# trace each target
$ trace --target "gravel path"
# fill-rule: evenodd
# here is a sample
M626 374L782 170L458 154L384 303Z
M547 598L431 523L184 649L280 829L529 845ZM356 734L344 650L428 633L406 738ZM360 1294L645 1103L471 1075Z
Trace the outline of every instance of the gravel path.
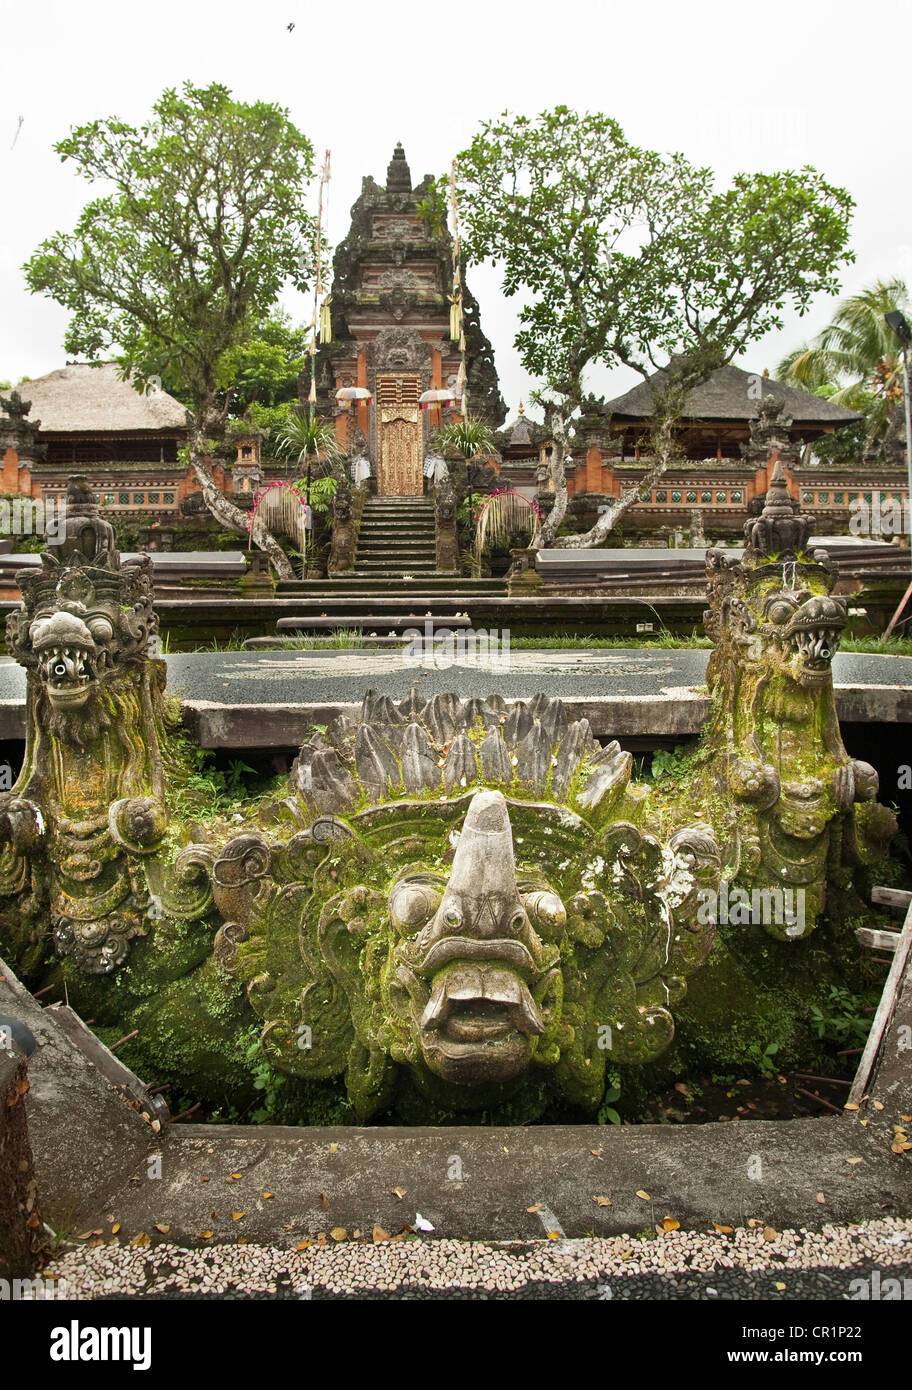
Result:
M321 1237L303 1249L239 1244L183 1249L164 1242L152 1247L125 1246L115 1242L66 1248L44 1272L66 1282L67 1297L89 1299L134 1296L157 1298L292 1298L386 1297L397 1298L826 1299L853 1297L852 1281L878 1270L881 1278L906 1278L912 1295L912 1220L886 1218L851 1226L825 1225L820 1231L774 1231L769 1227L739 1228L731 1234L673 1231L646 1240L628 1236L518 1244L487 1244L410 1237L398 1241Z

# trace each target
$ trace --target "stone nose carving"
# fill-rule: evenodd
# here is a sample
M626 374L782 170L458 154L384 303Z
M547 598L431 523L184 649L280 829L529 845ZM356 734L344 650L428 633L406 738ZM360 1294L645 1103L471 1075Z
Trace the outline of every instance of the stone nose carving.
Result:
M512 832L506 800L501 791L479 791L473 798L465 818L448 883L438 909L421 943L424 949L423 970L432 973L448 961L460 957L507 960L522 973L535 974L535 957L541 945L522 905L516 879Z

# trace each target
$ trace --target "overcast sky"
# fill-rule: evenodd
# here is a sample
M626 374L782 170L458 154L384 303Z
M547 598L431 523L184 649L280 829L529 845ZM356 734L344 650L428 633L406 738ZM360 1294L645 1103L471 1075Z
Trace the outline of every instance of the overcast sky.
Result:
M911 10L897 4L882 11L843 0L770 0L752 5L699 0L556 0L365 3L307 5L299 0L165 0L137 5L126 0L35 0L2 9L3 65L0 154L4 209L0 227L0 380L38 376L64 364L65 310L25 291L21 265L46 235L72 226L90 191L51 149L72 125L113 114L138 125L164 87L219 80L242 99L278 101L321 150L332 150L328 236L335 245L345 235L363 174L383 180L395 141L403 140L415 184L427 172L442 172L483 119L507 110L531 114L560 103L613 115L633 141L711 165L724 183L739 169L771 171L810 163L857 200L852 239L858 260L844 275L845 293L897 273L912 283L912 202L908 166L912 137L907 81ZM532 386L512 347L516 310L499 292L497 273L483 268L470 273L511 415ZM826 323L835 302L822 295L809 312L753 348L743 365L762 371ZM614 395L639 379L623 369L589 383ZM309 317L309 303L290 293L286 305L300 320Z

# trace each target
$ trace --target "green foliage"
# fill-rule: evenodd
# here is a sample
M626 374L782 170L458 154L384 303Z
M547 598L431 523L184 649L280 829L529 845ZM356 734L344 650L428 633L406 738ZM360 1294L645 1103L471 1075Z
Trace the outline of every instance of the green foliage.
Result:
M415 213L425 224L429 238L437 238L445 233L447 222L447 198L445 181L432 178L429 182L425 198L418 202L415 207Z
M338 486L338 479L332 476L327 476L312 479L310 487L310 501L312 509L318 513L326 513L330 511ZM306 482L295 485L306 495Z
M655 782L668 781L677 782L689 774L692 769L694 758L697 750L692 746L680 745L671 750L659 749L653 754L651 767L652 777Z
M86 205L72 232L57 232L42 244L25 267L28 288L53 298L71 313L65 344L68 353L93 359L111 355L142 384L155 375L174 382L205 428L232 359L227 355L248 345L287 282L304 291L310 277L315 224L306 207L306 182L313 172L313 146L277 104L238 102L221 83L198 88L188 81L180 92L169 88L154 105L152 117L137 129L118 119L96 120L75 129L54 148L89 182L110 189ZM253 382L271 365L261 360L259 369L247 362Z
M493 432L485 420L471 415L447 424L437 431L434 438L434 447L443 450L452 450L458 453L467 461L474 457L490 455L494 448Z
M331 462L342 454L337 441L333 425L310 414L306 407L294 406L289 408L273 434L275 451L278 456L292 460L297 463L303 463L312 457L318 464L321 460Z
M614 1104L621 1096L621 1077L616 1071L610 1071L607 1075L607 1085L602 1099L602 1103L597 1113L596 1122L601 1125L608 1124L620 1125L622 1121L619 1112L614 1108Z
M885 314L898 309L910 314L908 288L902 279L895 277L887 281L879 281L840 302L829 325L810 343L799 347L782 360L777 369L778 378L862 413L864 419L814 443L815 456L828 462L857 462L867 449L881 441L890 423L897 424L902 402L902 364L897 337L885 321Z
M759 1043L752 1044L747 1050L747 1059L753 1061L763 1077L769 1078L777 1074L777 1066L774 1060L775 1056L780 1050L778 1043L772 1042L767 1044L765 1048L761 1048Z
M227 769L218 769L211 751L199 748L186 739L176 740L178 753L185 765L183 775L172 778L171 799L174 808L181 817L213 817L226 814L237 809L238 804L249 800L249 788L246 778L256 775L255 769L241 760L232 760Z
M253 1088L262 1096L262 1105L252 1112L249 1118L254 1123L267 1123L274 1119L283 1088L288 1080L285 1076L275 1070L267 1058L261 1052L257 1030L253 1030L253 1039L246 1048L245 1054L253 1079Z
M297 400L299 376L308 368L307 350L308 330L303 327L294 328L287 313L277 310L250 326L250 336L227 351L219 363L219 389L232 392L231 407L233 414L246 417L254 404L273 409Z
M822 1006L816 1003L809 1008L812 1024L817 1036L826 1041L842 1045L862 1046L867 1039L871 1026L871 1018L863 1013L864 1000L847 989L832 983L829 988L828 997Z

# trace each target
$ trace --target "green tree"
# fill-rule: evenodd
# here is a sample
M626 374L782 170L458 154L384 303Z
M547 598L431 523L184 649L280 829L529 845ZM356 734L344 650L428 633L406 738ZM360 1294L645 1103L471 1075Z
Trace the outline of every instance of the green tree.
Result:
M226 353L220 365L219 390L230 394L230 412L232 416L244 416L254 404L271 408L295 402L299 397L299 382L302 375L310 369L307 348L310 329L303 327L293 327L289 315L277 310L252 327L250 336Z
M596 364L627 365L646 378L659 368L667 370L664 385L656 394L653 430L654 462L638 486L622 495L586 535L561 538L561 546L597 545L664 471L674 452L674 428L688 391L781 322L786 303L804 313L814 293L838 291L838 268L853 257L846 245L853 201L847 191L827 184L815 170L736 176L727 190L716 192L711 169L694 167L680 154L665 155L629 144L617 122L602 114L580 114L562 105L535 118L505 116L485 124L456 162L467 258L501 265L504 295L524 295L516 344L526 370L546 383L540 394L555 437L551 470L557 496L537 543L551 546L568 507L564 463L569 425L583 398L585 374Z
M897 309L910 314L908 288L903 280L897 277L886 281L879 281L840 302L829 325L810 342L794 350L778 365L777 378L796 385L863 413L865 422L859 429L854 426L818 441L813 450L819 457L839 461L857 460L866 450L897 451L902 457L902 360L896 335L886 324L884 315Z
M44 242L24 268L29 288L55 299L72 313L64 344L68 352L94 359L111 356L140 387L155 377L172 382L192 412L189 457L210 510L227 528L244 533L248 517L219 492L205 458L210 441L221 439L232 402L231 365L243 359L255 336L286 282L306 290L313 262L315 222L306 209L304 186L313 173L312 143L290 122L287 111L272 103L238 103L220 83L201 88L187 82L180 93L167 89L139 130L117 119L97 120L75 129L54 148L89 182L106 190L85 206L73 232L59 232ZM253 537L284 578L293 574L286 555L261 522L255 523Z

